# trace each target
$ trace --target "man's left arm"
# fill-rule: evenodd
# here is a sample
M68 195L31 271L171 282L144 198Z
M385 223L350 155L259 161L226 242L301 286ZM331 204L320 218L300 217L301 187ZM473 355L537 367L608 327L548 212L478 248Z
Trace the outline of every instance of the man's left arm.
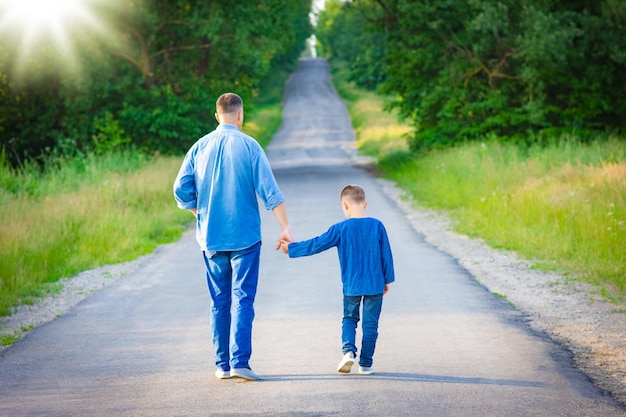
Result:
M281 230L275 249L278 250L281 246L281 241L294 242L290 230L285 204L285 198L279 188L270 166L269 162L262 148L257 144L257 153L253 161L253 172L255 188L256 192L263 202L266 209L273 212L280 226Z
M281 232L277 240L276 251L281 247L281 241L294 242L290 232L288 219L285 205L284 201L272 209L272 210L281 228Z

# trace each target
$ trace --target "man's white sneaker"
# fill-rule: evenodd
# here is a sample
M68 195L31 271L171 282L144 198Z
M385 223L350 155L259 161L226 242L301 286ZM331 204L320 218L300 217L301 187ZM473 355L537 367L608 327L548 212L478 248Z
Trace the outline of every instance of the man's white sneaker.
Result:
M370 367L359 366L359 373L365 375L370 375L373 373L373 369L374 368Z
M353 352L347 352L343 357L337 368L337 372L344 373L350 373L350 372L355 360L355 356Z
M253 381L261 379L261 376L250 369L246 368L232 368L230 374L231 377L240 378L251 381Z
M218 368L215 372L215 377L219 379L227 379L231 378L230 371L226 371L219 369Z

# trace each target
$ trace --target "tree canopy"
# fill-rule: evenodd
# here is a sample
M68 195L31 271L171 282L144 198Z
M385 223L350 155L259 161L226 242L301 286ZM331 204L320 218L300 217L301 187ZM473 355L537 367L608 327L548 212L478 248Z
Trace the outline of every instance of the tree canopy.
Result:
M90 8L83 13L84 22L77 15L62 35L57 33L29 43L25 41L26 34L14 30L18 23L0 19L0 35L4 40L0 52L0 144L14 161L52 151L71 152L86 148L104 151L124 143L161 152L184 150L204 132L215 126L214 103L218 95L227 91L237 92L248 102L257 95L260 83L281 68L294 66L312 32L310 20L311 0L236 2L220 0L134 0L129 2L85 0ZM71 47L59 48L60 39Z
M352 80L364 87L372 88L372 79L380 91L393 97L393 105L415 125L415 134L411 144L417 148L494 135L512 138L539 138L565 132L583 136L606 132L624 132L626 127L626 46L626 3L620 0L574 1L566 0L355 0L348 2L329 0L319 19L317 34L323 54L329 58L347 60Z

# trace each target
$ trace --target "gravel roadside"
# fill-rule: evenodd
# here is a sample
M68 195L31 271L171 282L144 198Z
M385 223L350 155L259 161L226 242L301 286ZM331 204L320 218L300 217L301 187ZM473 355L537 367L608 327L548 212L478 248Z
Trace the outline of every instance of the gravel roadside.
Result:
M622 404L626 404L626 305L611 304L602 297L594 287L554 273L531 269L532 262L520 259L512 252L492 249L479 239L472 239L451 231L451 223L445 215L434 211L414 208L402 191L389 181L379 180L384 192L397 203L414 229L425 237L426 241L451 255L483 285L491 292L507 299L516 308L526 314L529 325L533 330L547 334L551 339L563 345L571 352L575 366L585 372L598 387L609 393ZM19 307L12 316L4 318L0 324L0 335L11 334L21 337L34 328L63 315L90 294L112 285L120 279L138 269L153 257L159 256L160 247L154 253L129 262L106 266L84 272L74 277L58 281L64 287L57 293L34 304ZM8 347L0 347L1 352Z

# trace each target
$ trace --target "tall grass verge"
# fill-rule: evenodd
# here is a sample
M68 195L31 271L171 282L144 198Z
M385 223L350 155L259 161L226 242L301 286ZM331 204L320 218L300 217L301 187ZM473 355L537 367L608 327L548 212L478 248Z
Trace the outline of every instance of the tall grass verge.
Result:
M368 133L379 130L382 123L389 132L401 132L407 128L391 116L383 114L383 98L356 89L335 73L334 80L340 92L348 91L349 109L357 130L359 148L364 153L377 156L378 165L386 177L394 181L421 206L447 211L458 232L483 239L493 247L509 249L534 262L537 268L550 269L596 284L609 299L626 295L626 142L621 138L601 138L591 143L582 143L574 137L554 138L543 146L502 143L495 138L479 143L461 144L452 148L413 155L409 153L400 133L390 139Z
M608 297L612 294L624 295L626 291L626 182L626 143L617 139L604 140L589 144L582 144L571 138L564 138L560 143L528 149L522 146L494 142L479 144L468 144L445 151L433 152L399 166L384 166L387 176L406 190L419 202L428 207L448 210L459 232L484 239L491 246L513 250L527 258L537 260L537 267L552 269L581 278L600 286Z
M334 66L332 70L334 83L339 94L345 100L357 138L357 147L362 154L369 156L376 157L378 161L393 161L409 157L409 151L406 136L412 132L411 128L400 121L396 113L383 111L384 103L382 97L372 92L366 91L358 88L347 80L348 72L343 66Z
M180 158L170 157L149 158L122 153L100 157L86 157L80 161L72 161L39 175L34 171L18 174L9 170L6 165L0 168L0 175L3 179L0 197L0 217L2 221L0 232L0 315L9 315L13 306L30 302L45 293L45 284L54 282L63 277L70 277L81 271L106 264L130 260L154 250L157 245L172 241L181 236L184 224L190 222L189 214L178 209L173 201L171 185L180 163ZM127 170L128 158L134 157L143 160ZM22 183L25 188L16 188L16 183Z

